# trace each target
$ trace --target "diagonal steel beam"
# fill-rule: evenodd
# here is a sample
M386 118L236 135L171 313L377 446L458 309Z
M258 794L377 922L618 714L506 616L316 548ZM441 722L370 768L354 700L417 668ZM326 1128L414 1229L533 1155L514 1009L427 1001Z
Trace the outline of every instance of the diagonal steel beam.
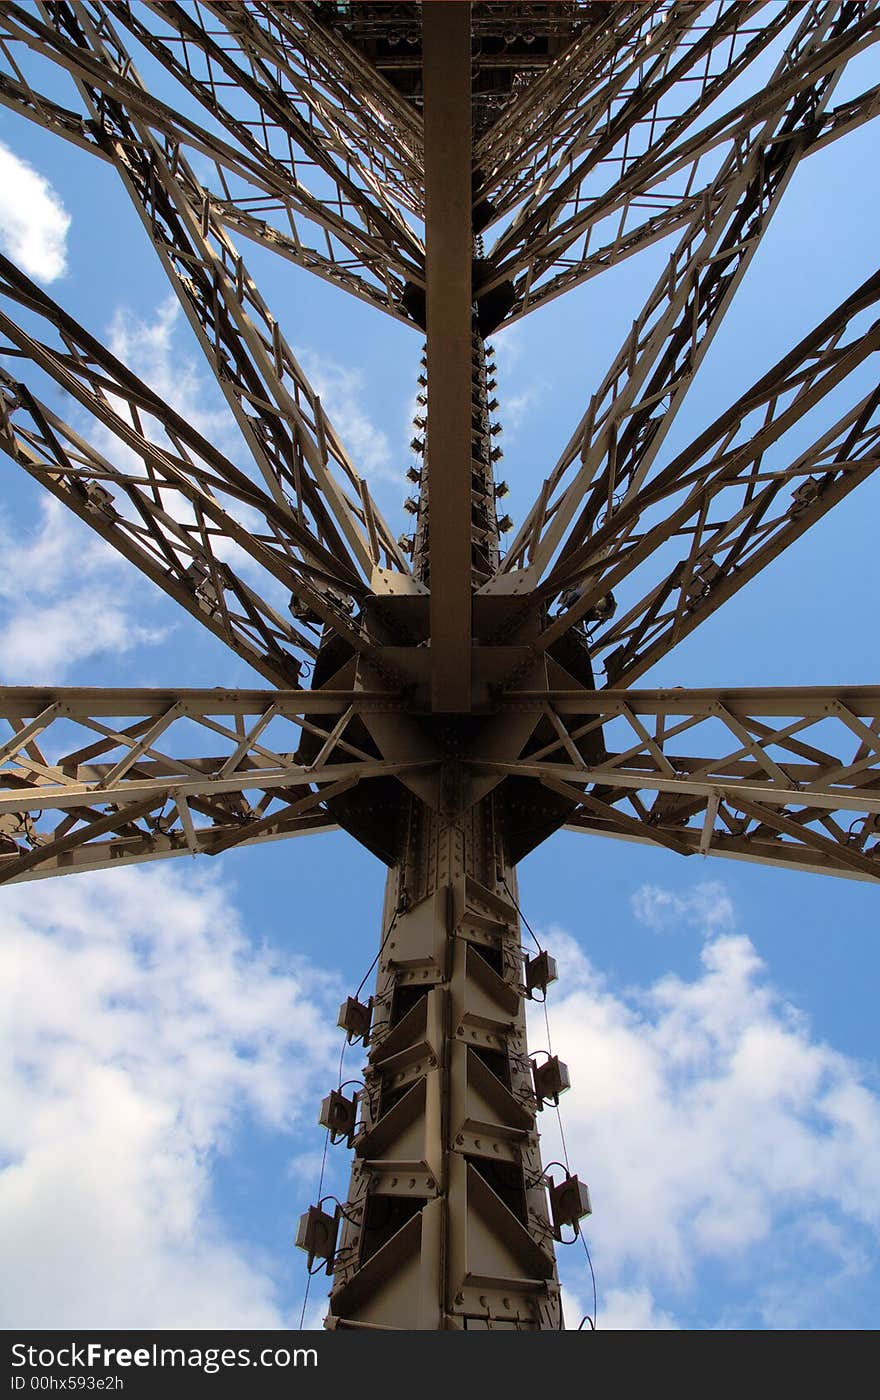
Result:
M536 281L534 265L530 262L514 287L513 308L504 321L509 325L535 308L583 284L612 267L682 229L701 211L705 218L707 207L719 207L725 190L710 180L700 187L698 166L723 141L735 141L745 134L767 100L754 103L737 129L732 125L720 136L700 138L697 151L679 159L673 156L647 172L638 166L604 198L594 202L595 220L586 228L582 253L559 255L552 275ZM880 115L880 86L873 86L855 98L829 109L816 121L813 131L805 137L802 155L806 158ZM507 279L495 270L485 281L484 291ZM665 187L678 173L684 192L669 193ZM606 231L593 239L595 227L609 220Z
M704 614L703 602L711 593L718 602L753 576L759 553L762 568L874 469L877 454L876 393L859 400L806 449L801 438L795 456L786 455L785 435L826 398L845 385L851 397L862 389L858 374L880 347L880 273L873 275L687 447L620 506L609 513L603 487L598 486L583 514L597 525L587 539L555 566L539 594L547 600L566 589L565 606L543 634L541 645L550 644L571 626L588 624L600 601L671 540L687 543L687 554L666 576L669 592L680 599L678 631L684 610L694 626ZM628 625L621 619L605 627L591 626L592 650L605 649ZM642 615L664 585L663 581L626 613L629 621ZM768 465L768 452L779 464Z
M807 139L828 103L843 66L825 63L824 44L844 36L860 12L828 5L817 20L811 10L778 70L780 76L814 51L822 57L819 76L806 87L801 87L726 158L713 185L725 191L721 204L693 218L554 469L548 487L522 525L505 561L506 571L528 567L531 577L540 577L558 552L573 549L589 525L578 514L600 480L604 482L606 509L617 507L642 485L802 155Z
M419 261L424 249L405 214L424 217L422 128L419 110L405 101L383 77L338 35L330 42L303 3L283 7L259 2L248 8L225 0L210 0L205 9L217 17L240 46L233 76L240 78L245 62L257 81L267 118L277 105L288 122L292 106L298 110L303 147L347 195L361 201L366 221L377 227L408 256ZM165 4L151 6L165 17ZM227 64L231 46L224 43Z
M288 492L296 497L296 509L307 507L314 514L319 532L344 567L352 563L369 577L375 561L364 526L358 475L282 333L186 161L175 151L164 150L136 117L129 118L121 104L115 104L115 121L128 135L116 152L116 166L275 502L284 508ZM103 14L100 30L90 23L80 7L62 6L65 23L109 66L121 70L135 83L138 76ZM385 523L377 519L382 544L398 569L406 570L405 562ZM103 98L90 84L79 80L78 87L95 120L100 118Z
M686 556L666 565L659 581L631 603L621 618L589 628L592 654L617 648L605 664L614 682L634 679L791 545L880 465L880 390L870 390L809 445L786 450L786 434L832 393L839 414L842 386L852 397L862 389L863 368L880 349L880 272L869 279L626 504L606 518L590 539L557 567L546 586L546 595L565 587L567 605L545 631L540 645L550 644L569 626L588 623L598 606L638 568L672 542L686 547Z
M647 37L648 60L634 61L635 78L617 99L609 84L583 112L558 154L555 166L532 181L532 197L492 250L493 270L486 287L517 277L518 302L511 320L653 241L674 231L720 196L714 181L718 147L734 148L787 100L880 39L877 14L854 12L820 45L801 50L794 63L782 66L770 83L765 83L755 61L802 13L802 7L731 4L687 43L680 45L681 32L668 22L660 28L659 43ZM725 91L752 68L760 87L726 113L707 121ZM845 120L817 122L816 148L855 123L856 109L851 107ZM815 8L801 30L826 26L828 9ZM603 228L604 247L591 249L595 229ZM873 115L873 103L866 94L860 119ZM562 109L567 122L572 118L566 104Z
M253 169L237 152L211 133L203 132L169 109L157 117L158 102L126 94L134 111L143 106L143 115L170 147L192 151L211 162L215 178L202 186L213 213L224 225L288 261L315 274L399 320L412 324L401 302L404 284L391 270L383 266L381 279L370 279L357 270L366 255L347 243L333 256L310 244L297 211L308 216L310 205L298 192L291 193L271 174ZM114 140L122 138L115 129L111 114L105 110L101 124L62 104L24 79L0 71L0 104L111 165L114 161ZM247 188L232 199L229 193L231 178L238 176ZM319 220L328 234L334 213L321 210ZM281 216L273 222L266 217L273 211ZM112 76L105 81L109 91L113 86Z
M582 107L575 122L566 102L563 120L568 122L567 138L538 178L530 180L529 197L491 250L499 272L509 276L533 263L547 244L557 256L567 248L592 214L590 196L584 186L600 165L629 165L634 139L646 125L650 146L663 141L668 124L689 123L684 115L668 116L669 103L662 102L673 90L687 94L687 115L696 116L732 81L762 45L763 29L748 42L740 34L741 27L749 36L753 19L765 6L761 0L717 6L673 7L662 16L634 16L649 21L635 29L633 46L614 49L612 71ZM795 8L779 6L768 27L771 37L787 25ZM687 87L696 70L697 92ZM626 154L614 159L621 146Z
M610 681L633 680L650 667L797 540L880 467L880 390L874 390L783 470L761 470L760 461L753 461L748 476L742 471L736 484L741 495L751 496L729 519L707 521L708 501L720 500L721 492L705 493L706 507L693 531L690 552L651 591L631 606L626 615L594 638L593 652L604 652Z
M617 6L598 17L545 71L525 85L476 144L474 162L482 177L480 195L491 202L492 221L514 209L547 175L560 151L566 151L575 131L583 140L590 128L589 114L596 105L606 113L610 95L629 81L643 49L660 23L677 33L699 16L699 7L694 7L692 14L669 25L670 12L666 0L634 7Z
M196 617L271 680L286 686L300 673L296 653L315 656L321 623L371 655L373 649L341 604L365 597L366 590L354 574L340 570L334 556L294 513L275 502L5 259L0 258L0 332L9 351L48 375L92 416L102 433L97 447L40 400L21 378L0 370L0 443L15 461ZM4 301L18 312L36 313L61 342L53 346L29 334L3 310ZM289 606L306 625L305 632L278 613ZM249 566L251 583L231 566L230 557Z
M137 39L153 49L158 44L160 57L224 127L224 137L206 129L181 111L147 91L125 63L127 56L102 7L77 7L84 26L93 23L119 61L111 62L81 42L82 32L71 8L58 10L59 24L45 23L19 5L6 6L0 29L0 51L10 71L0 75L0 102L99 155L112 156L117 141L126 141L126 132L114 122L114 103L136 116L175 150L190 150L213 164L211 197L220 217L247 236L403 320L408 318L401 301L405 281L423 277L419 248L411 256L395 249L379 229L349 217L349 204L312 193L300 177L314 170L313 159L293 160L290 134L281 142L268 140L265 124L228 110L221 99L229 94L228 84L210 82L202 90L193 72L173 57L126 6L119 7ZM56 63L79 83L88 83L100 94L98 119L68 111L28 81L24 48Z
M266 16L239 4L205 4L203 15L189 13L181 4L153 4L136 13L129 4L109 4L108 8L156 58L182 81L190 92L225 125L240 130L241 122L229 108L230 88L241 106L248 102L253 107L251 142L268 153L286 150L286 162L293 175L317 166L335 185L334 197L326 201L329 209L335 203L363 231L383 242L390 263L418 267L423 249L386 185L369 163L370 145L353 121L358 109L357 92L349 94L346 113L333 103L320 81L325 75L312 63L297 62L296 46L284 40L288 29L282 14ZM417 208L412 192L398 184L396 196L405 195L411 212ZM161 35L144 22L151 10L162 26ZM224 28L208 25L209 15ZM342 90L337 82L334 93L340 98Z

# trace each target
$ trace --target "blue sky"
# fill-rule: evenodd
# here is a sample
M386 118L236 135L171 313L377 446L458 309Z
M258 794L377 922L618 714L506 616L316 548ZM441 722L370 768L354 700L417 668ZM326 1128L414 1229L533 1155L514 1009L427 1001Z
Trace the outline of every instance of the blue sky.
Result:
M0 900L0 993L4 1067L0 1092L0 1229L9 1243L0 1317L7 1326L282 1326L298 1320L306 1271L292 1241L297 1216L313 1198L323 1135L314 1122L339 1060L335 1007L359 983L375 952L383 877L379 864L340 833L227 853L220 864L185 862L8 888ZM694 858L561 832L521 866L522 908L562 965L550 1008L553 1047L571 1067L573 1086L561 1106L572 1164L591 1185L595 1214L587 1227L599 1283L600 1327L873 1327L876 1323L880 1083L877 1071L878 891L863 883ZM103 547L5 458L0 461L0 674L3 683L259 685L247 666ZM234 453L237 439L114 171L5 112L0 115L0 238L62 304ZM692 686L877 682L874 573L880 481L869 481L640 682ZM669 456L876 268L880 121L802 162L663 452ZM387 517L400 529L420 337L314 278L249 247L246 259ZM669 251L663 243L495 336L509 512L519 518L560 451ZM591 1301L580 1250L559 1252L574 1325ZM349 1161L341 1146L332 1154L327 1190L345 1190ZM840 98L872 81L864 59ZM321 1277L313 1283L309 1321L321 1315ZM531 1031L536 1049L547 1040L542 1020ZM559 1155L548 1124L545 1159Z

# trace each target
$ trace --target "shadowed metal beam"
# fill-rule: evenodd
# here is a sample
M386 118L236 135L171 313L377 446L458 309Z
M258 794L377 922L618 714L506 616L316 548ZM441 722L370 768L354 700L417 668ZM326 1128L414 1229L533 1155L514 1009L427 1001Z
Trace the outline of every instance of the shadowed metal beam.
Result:
M471 271L473 248L471 217L470 4L444 1L423 7L423 35L426 200L428 413L426 462L428 471L432 704L436 711L468 711L470 707L471 589L471 334L472 330Z
M353 741L348 727L355 714L387 706L388 695L324 691L307 698L293 691L120 690L0 688L0 883L187 853L216 855L237 845L280 838L333 825L324 803L367 779L401 775L408 766L377 760ZM322 745L316 757L304 763L298 749L308 735ZM195 739L197 756L181 757L179 749Z

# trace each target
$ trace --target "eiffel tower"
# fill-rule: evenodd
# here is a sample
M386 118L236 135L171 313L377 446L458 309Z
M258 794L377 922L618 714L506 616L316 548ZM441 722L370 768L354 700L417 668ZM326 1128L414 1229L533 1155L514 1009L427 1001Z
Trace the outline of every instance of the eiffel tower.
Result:
M880 112L880 88L834 100L846 64L880 40L879 0L650 0L646 3L270 3L41 0L0 10L0 102L116 169L248 448L238 466L7 259L0 259L0 444L7 456L252 667L264 684L248 690L4 688L0 693L0 883L224 850L341 827L388 867L374 995L347 999L339 1026L368 1052L363 1090L330 1092L320 1122L354 1151L348 1200L307 1210L297 1240L332 1281L327 1325L335 1328L536 1330L563 1326L554 1247L589 1211L589 1193L568 1166L543 1169L536 1125L569 1082L561 1061L528 1054L524 1009L555 977L551 955L521 947L516 865L560 828L674 850L870 880L880 878L880 688L642 689L638 679L878 468L880 390L864 368L880 344L880 273L869 278L681 451L663 447L708 349L798 166ZM240 251L254 244L410 327L418 392L410 535L395 538L303 369ZM606 374L571 415L576 424L558 460L542 466L534 503L516 529L502 514L492 334L663 240L669 258ZM59 415L69 398L101 447Z

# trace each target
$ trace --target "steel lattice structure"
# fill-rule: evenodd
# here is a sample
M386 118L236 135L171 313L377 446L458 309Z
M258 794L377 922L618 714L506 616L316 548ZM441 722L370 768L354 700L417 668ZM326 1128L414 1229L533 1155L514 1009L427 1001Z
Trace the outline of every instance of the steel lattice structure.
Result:
M304 1216L302 1242L333 1276L328 1326L551 1329L563 1325L553 1245L586 1208L577 1179L542 1172L536 1113L565 1086L564 1067L528 1059L524 1002L553 972L520 948L515 865L558 828L868 880L880 879L880 688L644 690L633 683L880 465L880 389L862 371L880 344L880 273L868 280L671 461L660 451L713 337L798 164L880 112L880 86L835 104L835 88L848 62L880 39L879 0L651 0L647 3L270 3L41 0L0 11L0 102L115 167L248 446L250 469L236 466L8 260L0 258L0 445L11 458L256 670L265 690L0 690L0 884L345 828L389 866L375 996L367 1008L351 1000L339 1023L370 1049L363 1093L329 1096L321 1121L355 1148L350 1194L342 1213ZM413 536L395 540L243 258L249 242L316 274L425 336ZM501 552L490 334L662 239L671 240L664 270L506 551ZM119 445L111 458L38 396L47 377ZM186 94L178 109L150 91L133 60L145 51ZM68 74L79 97L70 108L39 88L49 63ZM227 561L247 556L247 580Z

